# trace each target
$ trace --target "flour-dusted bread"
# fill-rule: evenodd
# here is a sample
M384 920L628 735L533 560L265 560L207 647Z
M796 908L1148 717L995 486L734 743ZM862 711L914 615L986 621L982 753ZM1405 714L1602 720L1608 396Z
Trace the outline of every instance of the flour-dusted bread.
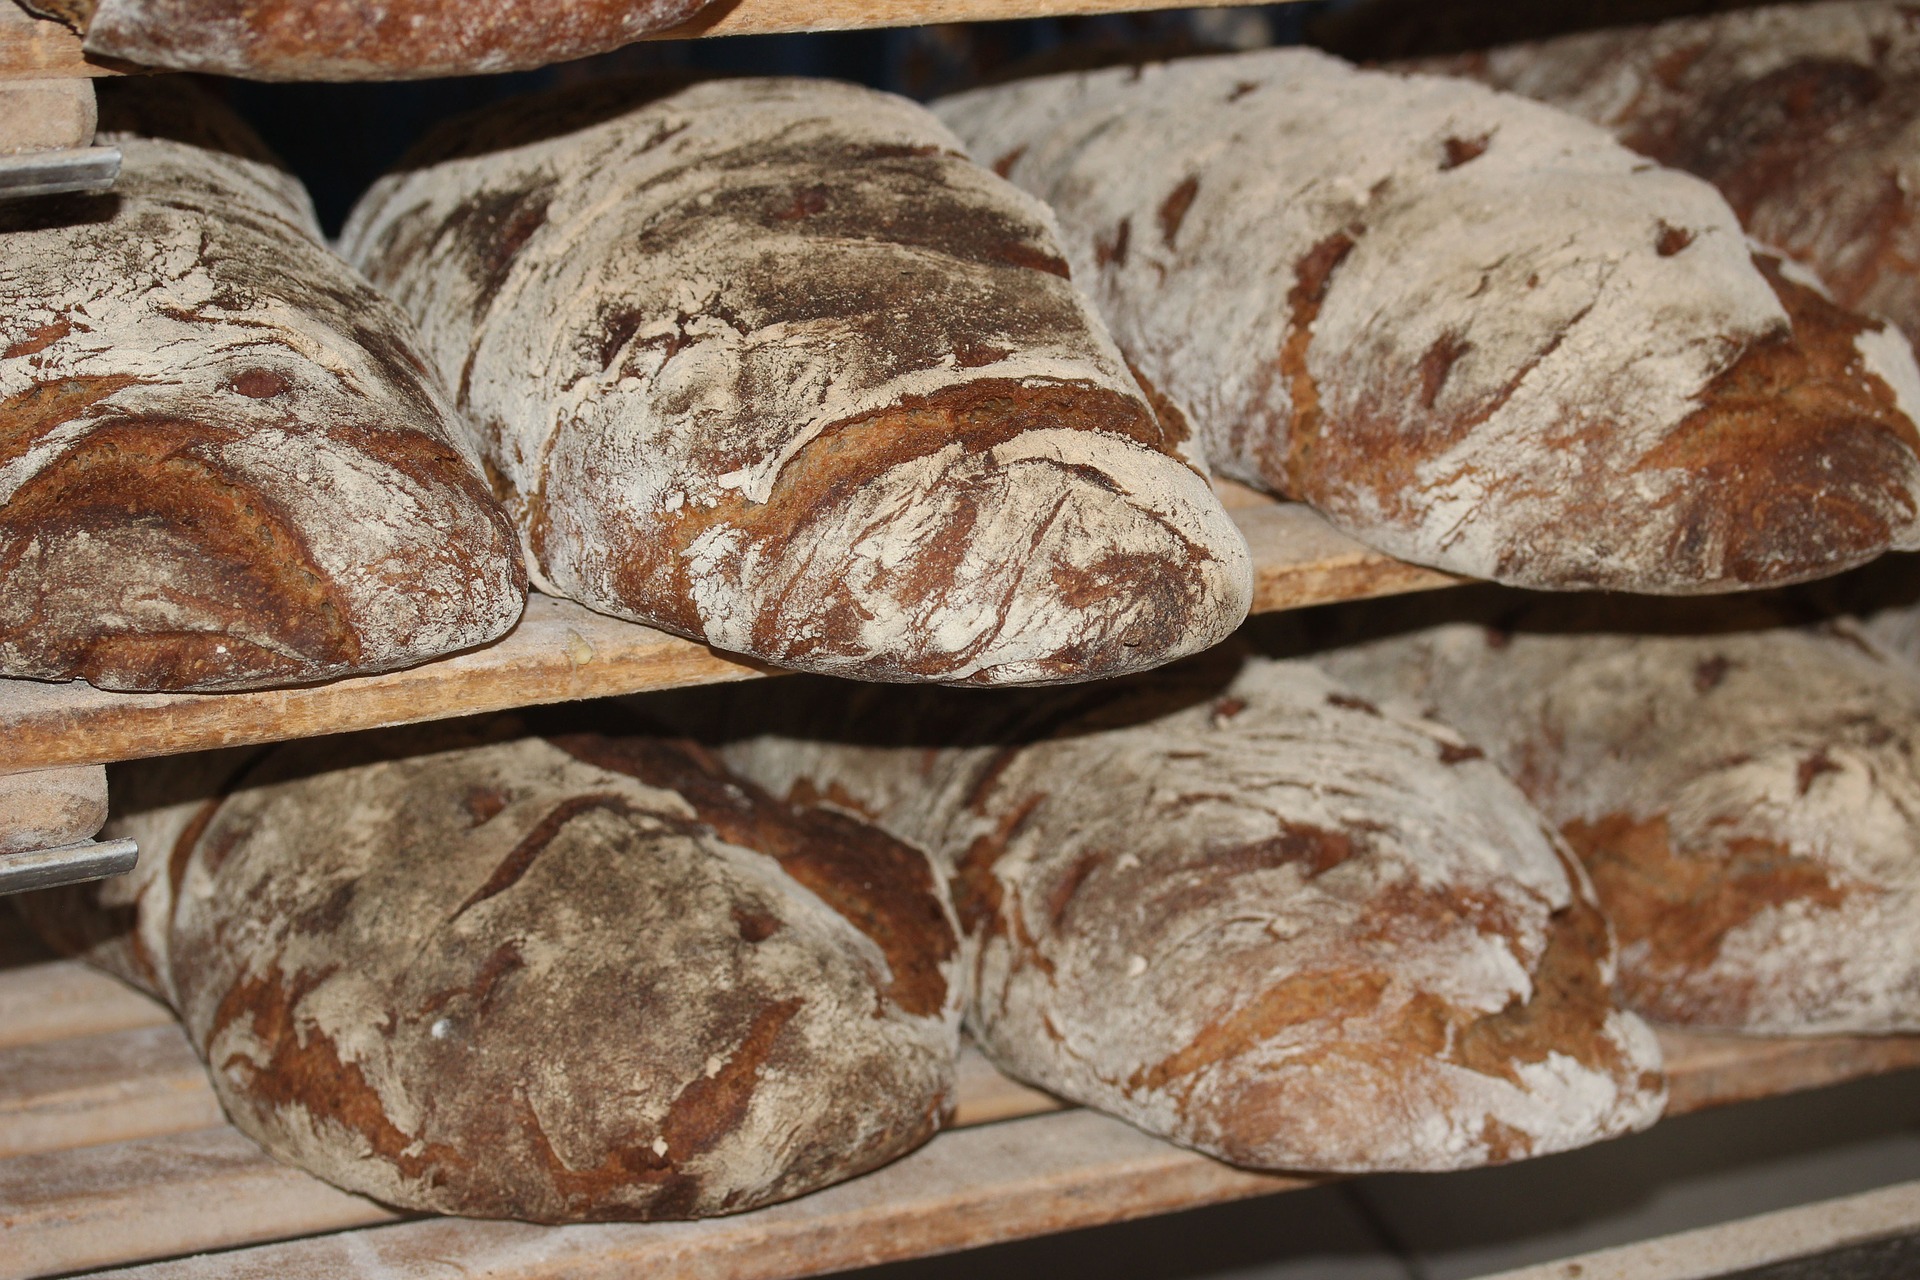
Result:
M1338 677L1385 702L1420 709L1455 726L1514 776L1579 851L1621 939L1620 992L1630 1007L1661 1021L1705 1029L1778 1034L1920 1032L1920 675L1846 623L1792 627L1767 611L1633 610L1617 602L1577 620L1536 609L1496 623L1457 621L1327 651L1317 659Z
M323 245L298 182L266 161L242 125L176 85L104 99L105 138L124 152L123 174L112 195L0 204L0 675L62 680L82 677L108 689L246 689L390 669L488 641L507 631L523 608L525 580L511 526L487 490L463 425L418 354L411 324Z
M1303 1170L1376 1171L1456 1168L1570 1148L1652 1123L1663 1102L1658 1050L1646 1027L1611 1002L1613 941L1574 859L1508 780L1446 729L1382 713L1302 663L1224 662L1149 676L1133 686L1029 696L855 694L850 724L832 724L833 690L789 713L804 734L743 733L723 754L772 790L861 812L946 858L976 958L969 1030L998 1065L1019 1078L1237 1164Z
M936 106L977 155L1055 206L1074 264L1134 365L1191 418L1220 472L1312 503L1352 536L1406 559L1523 586L1695 593L1790 582L1839 570L1920 539L1920 373L1899 334L1835 307L1805 273L1747 242L1731 209L1705 182L1654 166L1589 125L1543 106L1460 81L1365 72L1311 51L1281 50L1043 78L957 96Z
M924 855L845 815L779 803L685 743L582 733L527 737L511 720L306 743L200 761L197 786L171 762L117 804L108 832L141 840L143 881L110 912L111 885L29 894L22 905L57 945L93 944L89 955L173 1001L232 1121L280 1158L340 1186L409 1209L544 1221L706 1216L783 1199L873 1168L927 1139L950 1111L961 999L957 936L944 888Z
M153 67L270 80L381 80L476 74L520 70L605 52L687 21L708 0L355 0L351 3L315 3L311 0L20 0L27 9L65 22L83 35L87 53Z
M542 589L785 666L876 680L994 683L1057 683L1151 666L1214 644L1244 617L1252 592L1247 548L1208 486L1204 461L1177 417L1159 418L1066 271L1045 208L964 158L952 136L917 105L834 82L772 79L707 82L642 100L630 84L504 107L450 130L363 199L344 233L345 250L420 321L430 351L484 436L494 483L516 513Z
M1723 193L1754 236L1791 254L1816 271L1842 305L1887 318L1920 343L1920 19L1913 5L1892 0L1840 0L1752 9L1659 24L1599 31L1503 48L1433 64L1551 104L1598 123L1644 155L1707 178Z

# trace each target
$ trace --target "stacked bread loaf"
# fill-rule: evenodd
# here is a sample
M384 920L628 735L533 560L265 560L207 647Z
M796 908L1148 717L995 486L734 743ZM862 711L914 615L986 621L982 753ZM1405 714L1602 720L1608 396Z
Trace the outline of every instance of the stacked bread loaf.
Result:
M126 157L113 196L0 205L0 627L0 674L62 680L83 677L110 689L233 689L302 682L405 665L499 637L520 615L526 583L510 526L486 489L462 423L419 356L411 324L323 245L303 191L235 120L183 86L143 86L104 99L103 133Z
M1090 678L1153 666L1218 642L1246 615L1251 589L1247 547L1208 487L1205 462L1178 417L1160 417L1067 274L1046 209L962 156L958 142L925 111L901 99L835 83L775 79L702 83L649 96L625 84L508 106L447 130L360 202L342 240L347 253L419 320L431 355L483 437L490 474L515 515L542 589L785 666L879 680L1036 684Z
M1592 127L1552 109L1455 80L1365 72L1311 51L1273 51L1043 78L957 96L937 108L979 156L1055 206L1077 277L1091 289L1129 357L1192 421L1220 472L1310 502L1351 535L1406 559L1525 586L1688 593L1777 584L1820 575L1920 541L1920 373L1899 334L1835 306L1811 277L1745 237L1732 209L1704 182L1654 166Z
M1612 1004L1613 942L1576 862L1511 783L1449 730L1379 710L1310 667L1220 655L1124 683L1042 695L892 694L800 685L739 701L723 756L778 795L840 806L927 848L946 866L974 956L970 1032L1008 1073L1200 1150L1257 1167L1357 1171L1457 1168L1565 1149L1652 1123L1664 1099L1657 1048L1644 1026ZM710 698L689 713L715 728Z
M168 1000L180 1015L230 1119L275 1155L338 1185L408 1209L549 1221L702 1216L751 1208L860 1173L925 1141L950 1111L961 996L956 938L943 883L920 853L853 819L776 802L692 747L658 739L577 732L540 737L499 720L157 762L120 771L109 835L136 838L148 854L130 878L19 899L46 935Z
M1662 1021L1707 1029L1784 1034L1920 1031L1920 765L1911 728L1920 712L1920 674L1849 624L1791 625L1774 600L1735 609L1661 608L1611 601L1581 613L1506 599L1468 601L1428 609L1464 620L1409 628L1404 610L1385 636L1321 652L1319 664L1382 702L1444 719L1489 753L1561 829L1585 863L1623 943L1620 992L1633 1007Z
M1920 63L1920 37L1911 6L1889 0L1829 0L1823 3L1756 8L1660 24L1611 29L1504 47L1425 64L1541 100L1604 126L1638 152L1709 179L1727 198L1753 235L1793 255L1819 273L1842 305L1886 317L1920 342Z

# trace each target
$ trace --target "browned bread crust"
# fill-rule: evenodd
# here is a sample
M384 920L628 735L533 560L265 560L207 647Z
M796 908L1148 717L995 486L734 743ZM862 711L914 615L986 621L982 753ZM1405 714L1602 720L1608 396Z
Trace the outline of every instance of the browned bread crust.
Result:
M1784 584L1839 571L1920 538L1920 369L1898 332L1832 304L1816 281L1748 240L1732 210L1706 183L1651 164L1579 119L1460 81L1363 71L1307 50L1274 50L1022 81L947 99L935 106L982 158L1057 207L1076 276L1089 286L1129 358L1189 417L1219 472L1313 504L1350 535L1407 560L1520 586L1688 594Z
M84 34L88 53L154 67L271 80L388 80L523 70L604 52L687 21L707 0L203 0L23 0L29 9L65 21Z
M1820 275L1842 306L1885 317L1920 343L1920 186L1913 157L1920 148L1920 6L1888 0L1833 0L1827 3L1772 6L1648 26L1627 27L1484 51L1429 65L1540 99L1599 123L1642 154L1704 177L1719 189L1755 236L1807 264Z
M515 515L543 586L597 608L791 667L876 680L1035 684L1086 679L1153 665L1215 643L1244 616L1252 591L1247 549L1206 483L1204 462L1178 416L1159 417L1066 272L1046 210L961 155L954 139L916 105L832 81L714 81L646 95L630 85L511 105L449 129L360 203L342 240L347 252L419 319L437 363L485 438L491 477Z
M33 896L22 905L45 932L168 995L204 1057L228 1117L277 1156L338 1185L409 1209L544 1221L697 1217L752 1208L861 1173L925 1141L950 1111L959 1017L958 940L945 892L924 855L843 814L779 803L688 743L574 732L532 738L512 719L306 743L203 764L200 784L109 824L147 850L132 892L97 886ZM188 779L169 761L133 794Z
M1920 762L1913 727L1920 715L1920 676L1849 624L1792 627L1768 604L1741 612L1644 608L1613 602L1576 619L1526 609L1490 627L1462 621L1326 652L1319 663L1371 695L1448 720L1512 773L1579 851L1622 942L1619 992L1632 1008L1661 1021L1703 1029L1785 1035L1920 1031Z
M996 1063L1015 1076L1225 1159L1257 1167L1357 1171L1457 1168L1564 1149L1651 1123L1663 1100L1657 1049L1645 1027L1612 1003L1612 937L1573 858L1540 817L1480 754L1440 727L1386 715L1301 664L1225 662L1174 667L1128 685L1035 697L783 691L793 701L770 718L764 694L739 714L722 754L774 791L855 811L933 849L950 867L956 903L975 954L970 1031Z
M144 112L109 102L105 135L125 152L124 173L112 197L7 205L0 217L7 252L0 268L0 674L58 680L81 677L111 689L242 689L385 670L485 642L505 633L521 612L526 581L509 523L485 488L462 423L418 355L407 320L322 245L298 182L267 162L243 126L202 99L188 120L174 103L153 119L158 138L136 130Z

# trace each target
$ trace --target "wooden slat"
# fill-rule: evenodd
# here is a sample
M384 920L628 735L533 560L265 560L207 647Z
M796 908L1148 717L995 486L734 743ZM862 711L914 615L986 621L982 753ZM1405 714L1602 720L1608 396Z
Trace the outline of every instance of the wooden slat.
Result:
M235 1129L220 1127L144 1140L57 1151L0 1161L0 1280L10 1280L181 1253L219 1245L242 1244L389 1220L396 1215L271 1160Z
M681 27L654 38L662 39L710 36L859 29L968 21L993 21L1036 17L1106 14L1177 6L1152 0L730 0L721 0ZM1177 7L1229 7L1254 0L1178 0Z
M1488 1276L1484 1280L1708 1280L1748 1269L1920 1231L1920 1182L1907 1182L1849 1196L1799 1206ZM1805 1276L1844 1276L1855 1272L1810 1267ZM1873 1276L1892 1276L1893 1272L1873 1268Z
M1662 1029L1660 1035L1670 1083L1669 1115L1815 1088L1893 1071L1920 1067L1920 1035L1857 1037L1767 1037L1711 1036Z
M122 1030L173 1024L172 1013L161 1003L75 961L48 961L0 971L0 1051L56 1040L69 1040Z
M0 80L109 76L120 74L127 68L110 60L94 60L83 53L79 36L61 23L29 14L12 0L0 0Z
M192 1131L220 1125L224 1120L203 1068L178 1024L165 1023L0 1050L0 1158L11 1157Z
M573 603L534 595L517 629L491 646L403 671L294 689L208 695L108 693L79 682L60 684L0 679L0 774L327 734L524 706L747 678L767 671L663 632L599 615ZM1263 500L1233 511L1255 554L1257 612L1449 585L1457 579L1385 557L1338 533L1307 508Z
M653 1280L761 1280L826 1272L1086 1226L1309 1185L1302 1180L1243 1172L1145 1136L1119 1122L1087 1112L1073 1111L953 1132L873 1174L794 1201L734 1217L699 1222L542 1228L513 1223L434 1219L181 1261L121 1274L161 1277L301 1277L305 1280L397 1280L401 1277L487 1276L507 1280L624 1280L637 1275Z

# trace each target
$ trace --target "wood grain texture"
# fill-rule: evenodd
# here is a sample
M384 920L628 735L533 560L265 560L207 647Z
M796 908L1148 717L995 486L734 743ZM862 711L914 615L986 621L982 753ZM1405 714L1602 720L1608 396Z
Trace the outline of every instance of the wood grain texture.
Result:
M1135 11L1163 7L1143 0L811 0L803 6L780 0L721 0L686 24L650 38L657 39L805 31L823 31L971 21L996 21L1047 16L1073 16ZM1186 0L1181 7L1231 7L1247 0Z
M273 1161L236 1129L222 1128L24 1156L0 1162L0 1278L7 1280L105 1266L133 1258L165 1257L225 1243L237 1244L392 1220L393 1213Z
M80 37L62 23L28 14L12 0L0 0L0 80L103 76L121 74L125 68L110 61L91 59L82 50Z
M597 614L573 603L535 594L515 631L489 646L402 671L288 689L222 694L130 694L101 691L80 682L56 684L0 679L0 774L75 764L89 764L380 727L510 708L749 678L773 672L744 660L653 629ZM1446 586L1459 579L1382 556L1339 534L1306 507L1260 498L1231 512L1254 552L1256 612Z
M76 961L51 960L0 971L0 1054L49 1041L65 1041L122 1030L173 1024L173 1015L162 1003Z

